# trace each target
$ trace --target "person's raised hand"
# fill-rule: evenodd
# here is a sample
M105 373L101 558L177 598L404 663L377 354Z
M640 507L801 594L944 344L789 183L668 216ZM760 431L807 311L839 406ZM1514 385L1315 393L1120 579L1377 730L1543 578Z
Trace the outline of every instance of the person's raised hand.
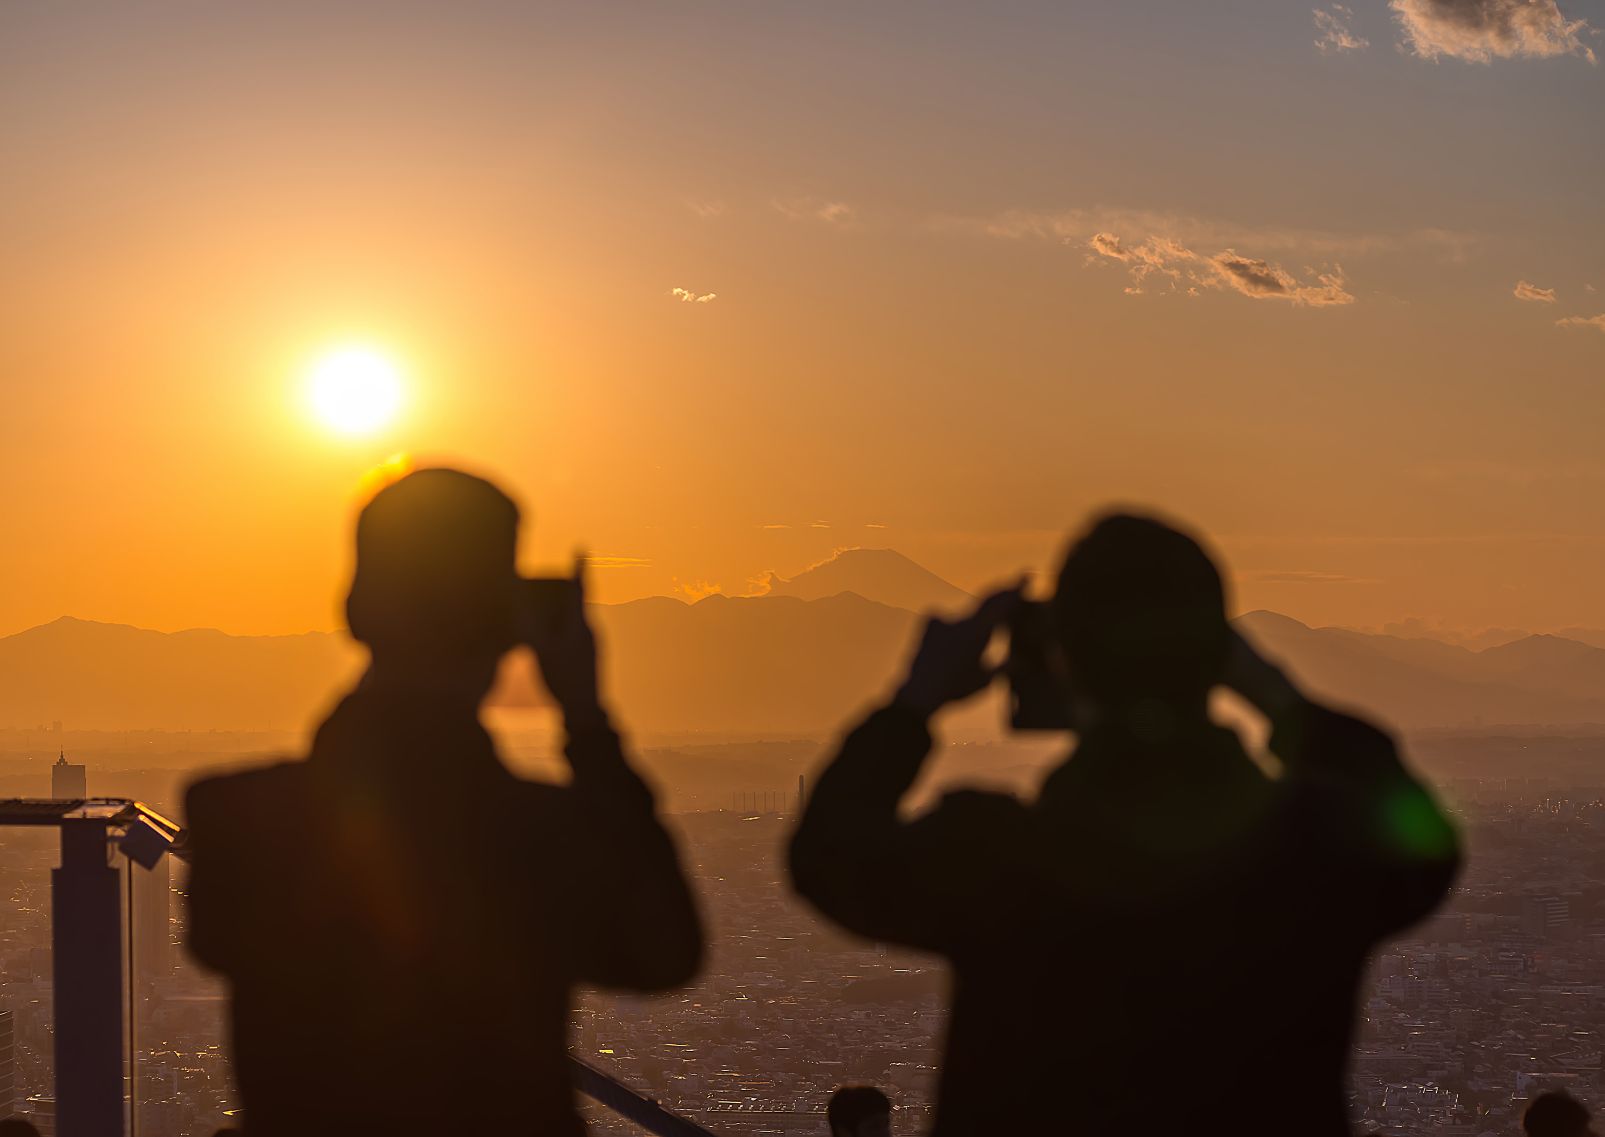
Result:
M569 730L602 724L606 719L599 693L597 643L586 614L585 603L586 562L583 554L576 554L571 587L564 590L557 602L534 614L529 623L528 636L544 683L563 712Z
M1231 628L1225 668L1221 678L1222 685L1237 693L1268 718L1276 721L1303 698L1294 684L1280 668L1265 658L1236 628Z
M999 671L984 658L995 631L1006 624L1022 602L1023 584L997 591L985 598L969 616L953 621L934 616L928 620L904 681L895 698L896 704L928 716L947 704L967 698L986 687Z

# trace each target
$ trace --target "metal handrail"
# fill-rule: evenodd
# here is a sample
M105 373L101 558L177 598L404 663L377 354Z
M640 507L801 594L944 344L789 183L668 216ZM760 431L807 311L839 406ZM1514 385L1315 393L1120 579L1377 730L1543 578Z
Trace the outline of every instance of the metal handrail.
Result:
M716 1137L711 1131L664 1107L654 1099L643 1096L605 1072L574 1056L569 1054L570 1076L577 1090L658 1137Z

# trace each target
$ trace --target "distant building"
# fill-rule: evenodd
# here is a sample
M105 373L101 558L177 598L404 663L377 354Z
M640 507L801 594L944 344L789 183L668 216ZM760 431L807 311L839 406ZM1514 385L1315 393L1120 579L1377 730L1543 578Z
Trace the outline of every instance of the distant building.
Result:
M0 1009L0 1119L12 1117L15 1107L15 1040L13 1015L10 1010Z
M1546 938L1567 930L1570 924L1570 905L1566 899L1558 896L1535 896L1526 898L1523 913L1524 930L1529 934Z
M59 800L81 800L88 798L87 789L86 767L81 764L72 764L67 762L62 751L57 762L51 767L52 781L52 797Z

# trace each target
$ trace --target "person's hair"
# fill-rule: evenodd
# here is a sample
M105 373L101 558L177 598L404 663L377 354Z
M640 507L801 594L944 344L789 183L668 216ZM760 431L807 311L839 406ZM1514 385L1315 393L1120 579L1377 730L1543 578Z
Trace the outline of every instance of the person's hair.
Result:
M12 1116L0 1120L0 1137L40 1137L40 1131L29 1121L24 1118Z
M488 481L456 470L436 468L414 471L378 492L360 513L356 528L356 567L346 607L351 634L379 654L394 651L454 653L507 650L514 642L515 566L519 510L511 499Z
M1069 549L1051 605L1052 620L1076 686L1101 703L1118 704L1147 700L1178 702L1199 697L1217 682L1224 666L1229 640L1223 581L1209 556L1195 538L1154 518L1114 513L1101 519Z
M891 1102L883 1092L873 1086L846 1086L835 1091L827 1107L827 1121L833 1133L840 1129L854 1131L866 1119L881 1115L890 1115Z
M1584 1137L1588 1129L1591 1115L1581 1103L1564 1091L1547 1091L1531 1101L1523 1116L1522 1125L1529 1137Z

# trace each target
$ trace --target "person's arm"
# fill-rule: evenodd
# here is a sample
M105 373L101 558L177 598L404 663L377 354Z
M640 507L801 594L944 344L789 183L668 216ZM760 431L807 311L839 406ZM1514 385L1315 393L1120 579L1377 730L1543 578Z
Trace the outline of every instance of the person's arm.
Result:
M1448 892L1459 865L1459 835L1428 789L1406 769L1393 738L1373 724L1322 705L1307 697L1280 669L1260 656L1242 637L1236 635L1226 683L1264 714L1272 726L1270 749L1313 802L1320 822L1319 833L1333 858L1333 869L1354 881L1357 900L1373 910L1375 924L1386 930L1401 928L1428 914Z
M621 740L610 721L599 694L596 643L584 611L583 564L577 566L570 605L531 626L528 635L546 684L562 710L568 735L565 752L572 769L570 800L575 812L570 829L577 845L573 866L582 903L573 931L579 946L575 963L577 978L605 986L642 991L661 990L690 981L700 964L704 944L699 914L674 841L657 816L651 790L627 762Z
M224 788L218 779L208 779L192 784L185 794L185 840L188 864L187 883L186 944L191 955L207 969L228 975L236 955L237 913L230 899L239 894L228 860L229 847L216 830L219 812L217 801Z
M992 634L1019 600L1017 590L992 596L966 621L930 620L906 680L892 704L874 712L850 733L817 782L790 847L790 870L795 889L829 917L863 936L931 949L948 946L959 926L975 919L970 907L996 850L997 825L991 823L1010 801L993 795L965 795L947 802L933 814L908 823L898 819L898 805L917 777L933 745L927 719L940 707L981 690L993 675L981 660Z
M590 927L583 931L584 957L578 961L581 979L606 986L644 991L659 990L689 982L701 962L703 939L697 908L674 841L657 816L651 791L627 762L619 736L604 719L571 729L565 751L573 770L572 799L578 812L573 828L583 841L585 908Z

